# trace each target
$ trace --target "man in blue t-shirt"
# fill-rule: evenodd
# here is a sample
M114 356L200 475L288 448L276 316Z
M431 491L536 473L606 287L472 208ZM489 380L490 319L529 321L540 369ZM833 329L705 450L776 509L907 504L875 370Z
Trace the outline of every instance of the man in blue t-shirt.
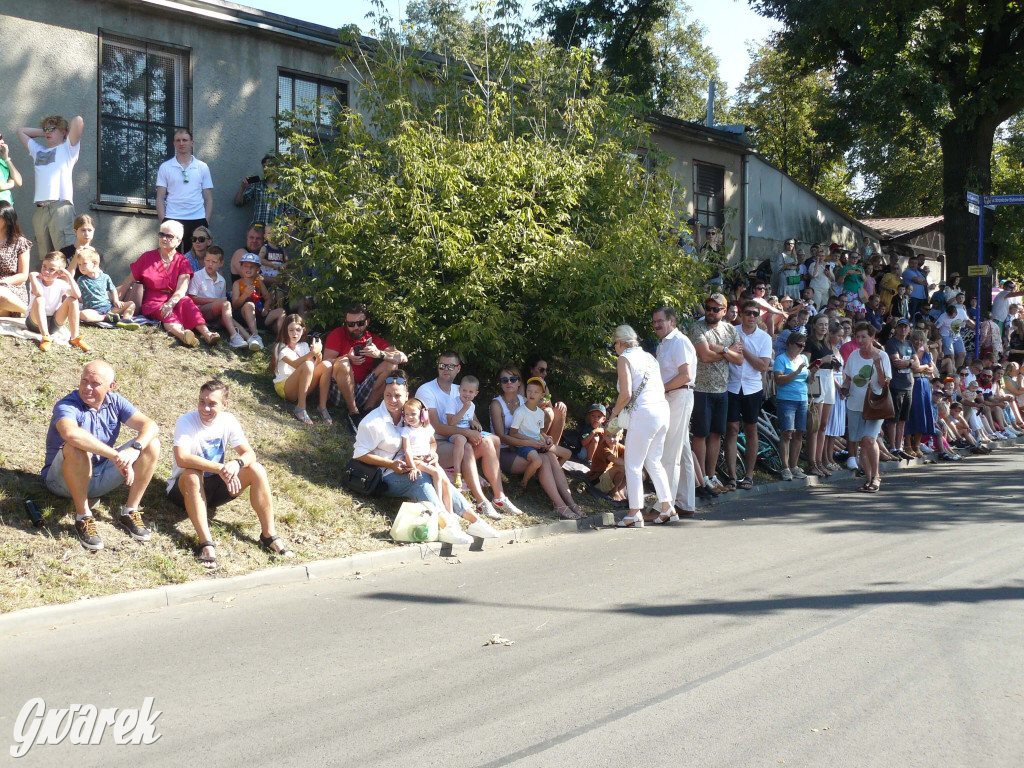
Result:
M127 499L115 522L137 541L148 541L152 534L143 525L138 506L151 480L159 457L160 445L156 423L136 409L129 401L115 393L115 372L108 362L97 360L84 366L79 388L56 403L46 439L46 456L41 475L48 489L56 495L73 500L75 511L75 529L82 546L93 551L104 548L89 505L89 499L107 495L123 483L129 487ZM122 424L139 433L134 441L115 448Z

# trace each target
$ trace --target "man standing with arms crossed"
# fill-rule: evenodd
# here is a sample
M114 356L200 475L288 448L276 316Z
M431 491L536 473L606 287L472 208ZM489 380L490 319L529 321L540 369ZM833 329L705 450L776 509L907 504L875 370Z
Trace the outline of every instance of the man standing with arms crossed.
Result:
M73 224L75 217L72 172L80 153L80 142L84 126L83 118L77 115L69 124L60 114L42 118L39 128L24 127L18 130L19 139L32 157L35 170L35 183L34 198L36 208L33 219L39 258L76 242Z
M676 514L690 516L695 513L695 477L689 430L693 404L693 382L697 365L697 356L693 345L687 337L678 330L676 310L672 307L662 306L652 313L653 328L660 340L657 350L657 357L670 410L669 424L662 461L667 474Z
M193 155L194 142L190 130L183 127L175 130L173 138L175 155L160 165L156 182L156 209L160 224L169 219L180 221L185 231L178 250L187 254L192 248L192 233L199 226L209 227L209 221L212 216L213 200L213 185L209 167Z
M725 450L726 460L730 477L725 488L748 490L753 487L753 477L759 445L758 441L757 424L763 401L763 375L772 365L772 340L768 333L758 327L761 307L752 300L743 304L741 312L741 325L738 332L742 345L742 364L730 364L728 388L728 421ZM746 473L743 478L737 478L736 467L737 444L741 420L745 437L745 455Z
M727 431L729 363L740 365L743 361L743 345L734 327L723 321L728 302L722 293L712 293L704 302L705 317L694 324L690 332L690 338L695 348L698 360L694 389L694 407L692 420L693 450L705 473L705 489L716 496L726 489L715 476L722 436Z

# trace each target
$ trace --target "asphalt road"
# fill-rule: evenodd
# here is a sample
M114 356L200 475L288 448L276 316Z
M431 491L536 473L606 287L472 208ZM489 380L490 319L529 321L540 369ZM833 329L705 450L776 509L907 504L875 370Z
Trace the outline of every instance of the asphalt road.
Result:
M1019 768L1024 762L1024 513L1020 503L1022 454L1008 450L992 458L892 474L875 496L832 489L752 500L676 526L568 535L463 554L459 563L436 559L365 576L270 588L134 615L37 630L0 638L0 729L4 764L52 766L182 765L245 766L839 766ZM89 703L99 707L137 707L154 696L159 740L151 745L115 745L109 733L99 746L41 745L16 762L7 755L18 714L27 700L41 696L49 707ZM496 633L514 645L483 645Z

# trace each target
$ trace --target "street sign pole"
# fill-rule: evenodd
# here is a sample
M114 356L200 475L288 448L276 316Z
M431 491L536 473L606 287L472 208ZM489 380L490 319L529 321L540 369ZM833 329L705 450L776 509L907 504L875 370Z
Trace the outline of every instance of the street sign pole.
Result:
M980 359L981 333L981 312L982 302L981 298L982 284L982 277L979 275L977 279L975 330L974 359ZM979 266L983 264L983 238L985 209L984 205L979 205L978 220L977 245L977 263Z

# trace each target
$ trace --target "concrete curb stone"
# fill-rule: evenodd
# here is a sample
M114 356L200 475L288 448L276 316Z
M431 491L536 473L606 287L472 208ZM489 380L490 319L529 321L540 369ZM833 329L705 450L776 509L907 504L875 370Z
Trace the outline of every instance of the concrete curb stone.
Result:
M410 545L287 567L270 568L243 575L219 579L214 578L57 605L30 608L0 616L0 632L11 634L81 621L107 618L215 598L220 595L274 585L297 583L319 578L338 578L450 554L455 550L481 549L478 539L473 545L454 547L434 542ZM802 480L784 481L756 485L749 491L732 492L697 504L699 512L757 496L786 493L812 486L834 485L854 479L854 470L843 470L828 478L808 477ZM498 540L521 542L552 535L591 531L613 524L611 520L625 513L602 512L577 521L564 520L524 527L502 530ZM903 471L925 465L924 460L916 459L910 462L882 462L883 472ZM997 447L1009 448L1024 444L1024 437L996 442Z

